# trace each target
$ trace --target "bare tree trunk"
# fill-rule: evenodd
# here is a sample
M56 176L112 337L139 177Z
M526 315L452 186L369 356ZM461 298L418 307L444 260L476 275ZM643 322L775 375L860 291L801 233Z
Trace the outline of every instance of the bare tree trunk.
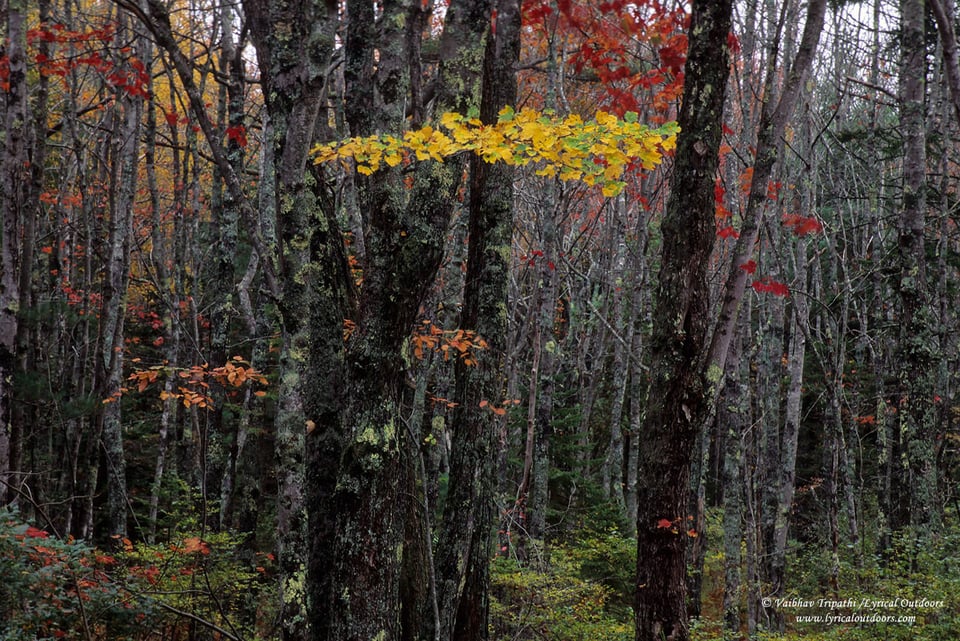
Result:
M162 220L161 201L156 176L156 108L152 100L148 105L148 114L145 135L145 156L148 184L153 212L153 240L149 260L156 274L157 289L168 296L165 301L163 354L169 371L163 381L162 406L158 426L158 442L153 481L150 492L146 536L151 543L155 540L164 475L169 474L167 461L178 404L175 394L178 378L177 371L180 361L180 347L182 334L181 305L182 279L186 230L183 213L187 207L185 189L174 194L171 230L165 235ZM170 171L175 179L185 185L189 183L189 166L180 148L180 134L176 123L169 126L170 143ZM176 97L171 95L170 113L177 113ZM175 79L168 69L167 79L172 87Z
M624 463L625 459L623 425L624 406L629 386L629 370L631 357L640 357L631 353L635 325L633 317L637 312L632 302L639 297L634 288L634 296L628 297L614 294L611 323L616 331L613 337L613 367L612 372L613 396L611 403L609 425L609 438L603 463L601 467L601 479L605 496L612 500L622 515L626 510L624 474ZM614 262L611 277L615 282L636 283L639 279L632 277L632 264L627 255L626 241L622 237L624 231L611 224L613 241L617 246L608 248ZM614 214L616 219L622 218L625 212L623 197L619 195L611 205L620 211Z
M823 25L827 0L811 0L808 4L804 30L796 56L790 67L779 99L775 103L771 96L774 86L776 54L778 47L773 47L768 64L768 74L764 90L767 97L760 120L751 186L744 216L744 224L734 250L729 272L724 288L719 321L712 337L707 365L719 382L729 343L733 335L740 306L749 274L740 267L749 261L754 252L763 213L766 206L768 183L778 156L777 152L788 121L792 114L815 53Z
M14 396L12 385L13 375L16 364L16 340L19 322L19 270L31 268L20 264L20 231L26 205L24 192L29 173L25 168L28 132L27 103L26 33L27 1L15 1L7 3L5 14L7 47L6 54L9 72L4 93L4 148L2 162L2 226L0 240L0 504L5 504L15 497L12 487L17 486L16 451L19 446L12 422Z
M131 257L131 243L134 202L136 192L143 99L118 89L117 103L111 148L110 214L107 264L100 317L98 376L101 398L105 401L101 417L100 433L106 457L108 532L113 537L125 537L127 533L126 461L124 455L120 396L123 383L124 341L124 328ZM118 38L127 38L132 34L126 24L127 18L121 13L121 27L118 31Z
M708 411L708 384L702 367L708 323L709 293L706 272L716 233L714 214L714 180L717 169L725 89L729 70L729 51L726 44L731 22L732 2L694 2L689 33L689 47L675 166L663 224L663 250L655 302L654 323L651 345L653 366L639 462L637 535L638 557L636 624L636 641L653 641L665 638L680 641L688 639L685 554L687 501L689 494L689 469L699 430Z
M555 201L548 196L542 220L542 242L544 258L541 262L538 322L536 335L539 341L540 360L538 378L530 381L537 391L530 492L527 504L528 532L531 539L543 541L546 535L549 493L550 446L553 435L553 420L554 398L559 361L558 357L559 343L554 332L554 326L557 298L557 275L553 267L557 260L557 234L554 209Z
M741 551L744 535L743 499L744 489L740 471L743 461L743 448L742 441L748 413L745 385L741 380L740 366L741 336L731 346L731 353L726 364L727 372L724 378L724 386L716 419L722 436L723 448L722 478L724 575L723 620L724 638L739 638L742 622L741 603L742 569L742 558Z
M792 298L792 325L787 352L787 384L783 428L780 441L778 475L768 480L776 487L776 501L771 541L772 547L766 552L770 555L768 580L770 584L769 596L773 598L784 597L786 587L786 558L790 515L793 510L793 501L795 486L797 452L799 435L805 349L808 331L809 307L803 291ZM799 238L794 253L796 258L795 277L800 290L806 279L806 244ZM783 616L778 614L775 619L781 633L784 625Z
M934 15L941 41L944 72L947 78L955 118L960 124L960 56L957 45L954 2L950 0L928 0L927 4Z
M936 379L940 348L936 331L926 264L925 221L927 211L926 186L925 86L926 68L924 33L925 8L923 0L901 0L902 26L900 84L900 126L904 134L903 195L898 238L900 268L898 286L900 309L899 364L899 440L904 452L902 472L907 481L909 523L919 540L926 540L939 522L935 452L936 422Z
M456 398L458 404L454 411L449 487L437 551L438 607L441 625L435 638L468 641L488 639L489 564L498 453L499 414L505 413L505 342L507 334L507 289L509 273L509 251L513 227L513 169L505 165L488 165L475 156L471 161L469 244L461 329L475 331L488 345L477 354L476 365L468 368L459 362L456 371ZM496 30L486 42L480 116L484 123L496 123L500 109L517 101L515 69L520 47L520 1L500 0L495 7Z

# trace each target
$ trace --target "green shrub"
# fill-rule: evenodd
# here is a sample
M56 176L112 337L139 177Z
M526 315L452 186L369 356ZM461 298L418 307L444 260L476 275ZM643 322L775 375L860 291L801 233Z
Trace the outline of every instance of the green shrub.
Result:
M549 639L553 641L628 641L634 638L632 610L622 602L622 595L618 590L622 573L632 574L635 563L626 568L614 567L626 556L619 540L614 541L615 534L611 533L609 539L588 539L575 544L554 547L549 552L549 561L543 570L522 566L511 559L499 557L492 563L491 592L491 639L499 640Z

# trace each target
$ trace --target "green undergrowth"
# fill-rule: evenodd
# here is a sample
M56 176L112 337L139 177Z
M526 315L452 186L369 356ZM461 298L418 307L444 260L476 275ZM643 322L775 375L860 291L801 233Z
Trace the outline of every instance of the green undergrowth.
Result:
M635 542L614 530L604 533L592 533L563 544L552 544L545 550L540 546L534 546L536 562L521 564L514 558L499 557L494 560L491 571L491 640L549 639L553 641L626 641L634 639L632 610L630 605L635 564Z
M867 532L858 547L841 546L835 559L829 544L817 539L802 542L792 541L787 564L787 588L779 609L786 627L784 635L760 628L752 638L758 641L780 640L839 641L937 641L960 638L960 558L956 555L960 545L960 527L949 518L941 534L922 539L905 530L896 536L886 550L878 551L874 532ZM692 624L691 641L713 641L748 638L746 624L737 637L722 634L723 554L718 550L723 535L715 514L708 522L709 549L705 570L702 618ZM741 598L741 612L746 620L746 598Z
M108 641L264 639L278 639L276 575L272 554L252 550L249 539L186 528L170 533L165 541L153 544L117 538L99 549L83 541L64 539L22 521L16 512L0 509L0 641L71 640ZM767 641L774 639L824 641L937 641L960 638L960 529L951 516L940 534L921 538L904 531L880 552L868 533L857 548L843 547L835 560L829 545L815 539L791 543L785 594L779 608L787 625L784 636L759 629L752 639ZM491 641L633 641L633 609L636 539L623 534L610 520L596 519L591 527L580 525L564 531L562 540L526 543L522 562L515 556L497 556L491 565L490 630ZM720 622L723 597L722 530L718 511L710 511L704 536L708 546L704 569L701 617L691 623L691 641L746 639L746 588L741 598L744 626L739 635L724 636ZM912 620L882 621L890 616Z

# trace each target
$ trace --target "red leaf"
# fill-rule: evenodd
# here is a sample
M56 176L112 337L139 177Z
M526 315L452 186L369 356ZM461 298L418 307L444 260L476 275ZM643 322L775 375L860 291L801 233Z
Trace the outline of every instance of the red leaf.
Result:
M745 263L739 266L739 268L749 274L754 274L757 268L757 264L754 260L750 260Z
M779 191L782 187L782 182L776 181L768 181L767 196L768 200L776 201L779 195Z
M725 239L729 238L733 238L735 239L739 238L739 233L731 226L727 226L722 228L717 231L717 236Z
M769 276L759 281L754 281L751 285L756 292L761 293L769 293L781 297L785 297L789 296L789 288L783 283L773 280Z
M665 529L673 527L673 521L663 518L657 521L657 529Z
M242 125L228 127L226 130L226 134L229 140L235 141L241 148L247 146L247 139L245 133L245 127Z
M803 236L808 234L821 232L823 229L822 223L814 217L808 217L797 214L785 214L782 218L782 222L785 226L792 227L793 233L798 236Z
M740 44L739 40L733 32L729 32L727 38L727 47L731 53L735 54L740 51Z

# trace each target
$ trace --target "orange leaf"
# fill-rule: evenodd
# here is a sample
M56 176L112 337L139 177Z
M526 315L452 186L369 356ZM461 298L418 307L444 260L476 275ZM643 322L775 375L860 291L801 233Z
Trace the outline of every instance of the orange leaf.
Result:
M742 191L745 195L750 192L752 184L754 168L752 167L748 167L741 173L739 178Z
M192 538L185 539L183 543L183 551L189 553L194 553L198 552L205 555L209 554L210 550L206 543L197 537L190 537Z

